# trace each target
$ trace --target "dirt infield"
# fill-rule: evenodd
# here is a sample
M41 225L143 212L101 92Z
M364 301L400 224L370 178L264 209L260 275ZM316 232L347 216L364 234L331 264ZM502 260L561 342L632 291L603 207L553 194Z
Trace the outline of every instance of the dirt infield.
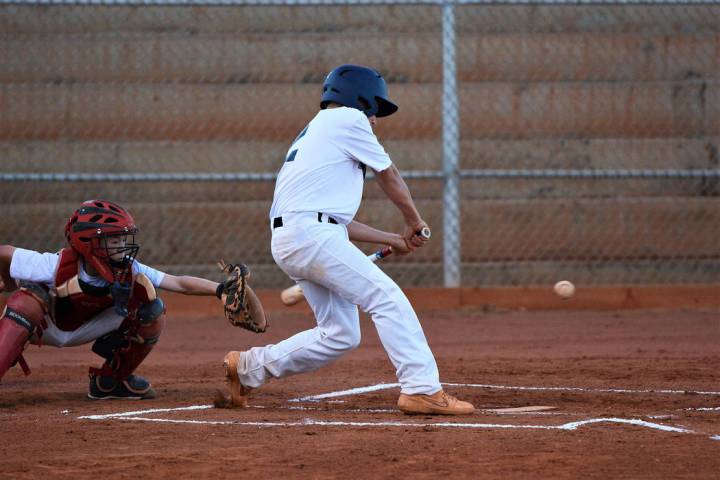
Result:
M592 311L496 311L474 307L422 312L422 320L448 391L473 402L479 410L469 417L405 417L394 408L398 392L393 369L368 318L362 317L363 339L361 347L322 371L268 383L251 401L251 409L231 411L208 408L214 387L221 385L221 360L226 351L274 342L314 324L306 309L272 310L272 328L262 336L230 328L221 316L176 300L170 304L167 326L160 343L138 372L151 378L159 394L156 400L95 402L85 399L88 366L100 364L88 346L62 350L30 346L25 355L34 373L25 378L16 367L0 383L0 477L5 478L288 478L520 478L714 478L720 470L720 315L717 309ZM483 409L528 406L553 406L553 411L498 415Z

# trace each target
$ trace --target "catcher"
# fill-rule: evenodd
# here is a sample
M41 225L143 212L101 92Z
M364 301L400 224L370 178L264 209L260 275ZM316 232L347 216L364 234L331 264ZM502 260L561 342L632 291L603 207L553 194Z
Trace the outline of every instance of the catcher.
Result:
M57 253L42 253L6 245L0 246L0 292L11 292L0 320L0 380L10 367L18 363L27 376L31 372L22 353L27 343L60 347L93 343L92 350L105 360L99 368L91 367L88 397L92 399L148 399L156 396L148 380L134 373L156 344L164 326L165 305L157 295L156 288L189 295L216 295L223 302L226 316L232 324L258 332L264 331L267 325L262 307L247 283L249 273L246 266L220 265L228 275L228 279L220 283L198 277L170 275L145 265L135 259L141 246L134 241L138 230L133 218L127 210L111 201L90 200L83 203L70 218L64 230L68 246Z

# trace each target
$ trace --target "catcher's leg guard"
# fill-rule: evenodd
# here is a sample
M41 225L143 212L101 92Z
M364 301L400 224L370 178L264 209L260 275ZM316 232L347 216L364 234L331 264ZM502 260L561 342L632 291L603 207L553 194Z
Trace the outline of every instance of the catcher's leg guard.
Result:
M47 310L46 291L41 289L35 292L33 288L22 288L11 295L8 300L4 311L0 319L0 380L8 369L18 362L27 376L31 372L22 356L22 351L32 335L37 333L39 337L46 326L44 314Z
M91 368L90 373L95 375L108 376L118 380L126 380L142 362L158 341L164 325L163 314L165 310L163 302L159 297L139 307L136 317L127 330L111 332L97 340L92 347L93 351L106 359L106 363L99 369Z
M131 315L123 322L119 331L113 332L97 340L93 346L93 351L104 357L107 362L99 369L90 367L90 384L88 396L93 399L118 398L143 399L154 398L155 393L147 379L132 374L150 352L157 342L164 325L165 306L161 299L156 297L155 289L147 277L139 273L135 280L131 297L128 306Z

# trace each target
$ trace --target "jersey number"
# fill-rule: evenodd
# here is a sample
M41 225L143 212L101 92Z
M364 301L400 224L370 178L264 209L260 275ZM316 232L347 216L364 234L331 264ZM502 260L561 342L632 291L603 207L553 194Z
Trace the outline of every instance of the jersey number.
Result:
M291 150L287 156L285 161L288 162L294 161L295 158L299 149L300 148L296 148L296 149ZM292 144L291 148L305 135L308 129L308 126L306 126L295 139Z

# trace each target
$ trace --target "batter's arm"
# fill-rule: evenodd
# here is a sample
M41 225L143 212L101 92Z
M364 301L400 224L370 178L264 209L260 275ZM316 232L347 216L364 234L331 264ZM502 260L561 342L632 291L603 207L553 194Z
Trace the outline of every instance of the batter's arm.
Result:
M160 284L160 288L162 289L187 295L197 295L212 296L216 295L216 290L219 283L207 279L191 276L178 276L166 274Z
M392 247L395 252L402 255L410 251L402 235L379 230L357 221L352 221L347 227L348 233L350 240L354 241L379 244L386 245Z
M10 266L15 247L8 245L2 245L0 248L0 292L11 292L18 288L17 287L16 283L10 275Z
M406 183L393 163L386 169L376 173L376 179L380 187L390 200L396 205L403 215L406 226L404 237L410 245L417 247L422 246L427 240L415 234L420 231L428 227L427 223L422 219L416 207Z

